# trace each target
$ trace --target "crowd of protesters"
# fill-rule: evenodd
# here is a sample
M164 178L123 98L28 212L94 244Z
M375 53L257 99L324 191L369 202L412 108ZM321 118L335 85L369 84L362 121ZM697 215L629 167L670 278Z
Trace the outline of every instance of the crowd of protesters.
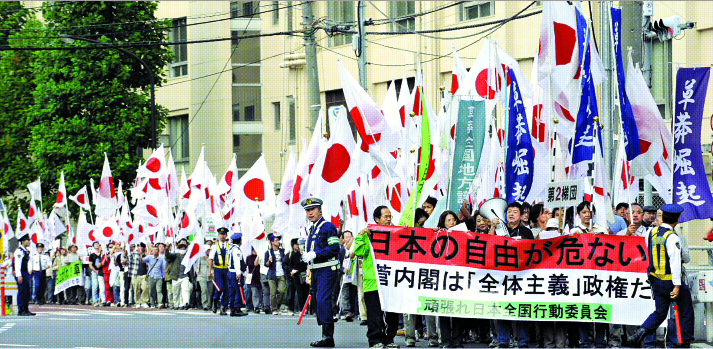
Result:
M213 240L206 240L205 253L188 272L181 264L189 243L184 239L175 244L145 244L95 243L80 252L76 245L57 249L51 256L40 243L32 257L33 278L31 303L146 308L183 310L194 309L217 312L219 304L213 299L214 285L209 259ZM370 347L397 347L393 340L397 336L405 336L406 347L414 347L417 340L425 340L430 347L458 347L471 342L487 343L492 347L619 347L636 330L636 326L579 323L510 321L384 313L379 305L373 261L368 252L368 239L360 237L370 232L366 229L358 234L340 230L340 274L337 279L332 298L334 319L350 322L357 320L366 327ZM280 236L269 235L270 246L263 255L252 248L246 253L243 286L245 311L256 314L299 315L310 293L307 265L302 260L305 239L293 239L286 245ZM551 211L540 204L533 205L514 203L507 206L507 229L510 236L525 239L544 239L573 233L612 234L641 237L657 224L657 208L621 203L614 208L615 222L604 228L592 222L597 209L586 200L575 208ZM437 228L465 230L487 234L496 234L497 219L490 220L465 203L459 212L445 211L439 217ZM74 286L54 296L54 284L58 268L77 261L83 262L84 286ZM436 199L429 197L415 215L416 226L422 226L437 205ZM374 224L391 225L391 213L387 207L381 206L374 211ZM659 334L647 338L642 345L653 347L666 340ZM686 243L682 238L684 264L690 260Z

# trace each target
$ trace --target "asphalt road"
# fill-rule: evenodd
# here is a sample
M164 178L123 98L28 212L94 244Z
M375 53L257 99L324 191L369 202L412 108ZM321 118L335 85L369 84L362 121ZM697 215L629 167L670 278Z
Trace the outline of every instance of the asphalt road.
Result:
M310 342L321 338L321 328L317 326L315 317L306 315L301 325L297 325L298 315L293 316L256 314L243 317L220 316L207 311L195 310L183 311L81 306L31 305L30 310L38 314L33 317L22 317L14 316L0 317L0 348L16 347L23 348L55 348L59 347L110 348L124 347L135 348L276 348L298 348L309 347ZM366 326L360 326L358 321L350 323L339 321L335 327L335 337L337 348L367 348ZM396 342L404 347L404 337L397 337ZM420 340L417 347L427 347L427 341Z

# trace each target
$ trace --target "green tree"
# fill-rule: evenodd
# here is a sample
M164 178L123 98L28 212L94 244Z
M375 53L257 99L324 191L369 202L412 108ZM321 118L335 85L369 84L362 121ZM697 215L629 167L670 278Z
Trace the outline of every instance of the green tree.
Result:
M35 36L34 30L40 30L42 25L39 21L33 19L32 13L24 8L19 2L0 2L0 77L0 143L0 197L4 197L4 202L8 207L13 219L16 213L13 208L20 204L26 207L27 201L21 194L27 193L25 185L32 181L33 169L28 150L30 135L30 127L28 123L27 112L33 104L33 97L32 92L36 89L31 63L34 58L33 52L27 51L1 50L10 46L28 45L26 41L12 39L27 36Z
M166 46L144 46L126 49L144 60L151 68L148 73L136 59L114 49L39 50L33 65L37 87L34 93L34 105L28 112L32 134L29 148L34 161L35 173L42 178L46 209L53 203L60 174L64 170L68 194L72 194L88 183L90 178L98 178L101 174L105 152L108 156L115 181L121 180L128 185L133 182L140 159L137 149L150 147L151 134L151 106L149 96L149 74L153 74L157 87L163 82L164 70L173 54ZM115 45L140 42L165 42L170 21L155 19L156 2L56 2L41 9L46 25L45 37L59 37L65 35L79 36ZM77 40L70 44L57 39L45 39L45 46L81 47L98 45ZM162 128L167 113L164 108L157 107L158 131Z

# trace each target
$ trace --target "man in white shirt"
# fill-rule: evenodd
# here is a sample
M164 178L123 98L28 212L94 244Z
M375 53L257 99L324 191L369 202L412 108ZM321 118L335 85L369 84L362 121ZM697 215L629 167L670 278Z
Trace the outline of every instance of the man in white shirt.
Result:
M45 294L47 286L47 277L46 275L47 271L52 265L51 259L44 251L44 244L40 242L36 246L37 251L32 256L32 267L34 283L35 286L33 294L33 302L41 305L45 304Z

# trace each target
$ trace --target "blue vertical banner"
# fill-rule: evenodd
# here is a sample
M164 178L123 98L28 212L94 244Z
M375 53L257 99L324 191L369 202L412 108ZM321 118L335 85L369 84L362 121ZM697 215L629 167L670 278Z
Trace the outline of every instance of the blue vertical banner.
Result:
M627 161L630 161L642 153L639 141L638 129L632 107L625 89L625 77L626 75L623 64L623 54L621 46L621 10L611 7L612 22L613 44L616 63L617 77L620 103L621 119L623 130L624 142Z
M459 100L458 119L456 127L455 142L450 186L449 190L450 196L447 208L457 213L462 204L467 198L472 183L477 173L486 132L485 125L486 117L484 101L466 100Z
M575 134L571 141L570 148L572 151L572 164L577 164L586 161L592 161L594 157L595 127L594 117L599 115L594 85L591 74L591 63L589 39L591 34L587 28L586 20L583 16L581 12L577 9L577 32L580 50L581 74L581 78L582 90L575 128Z
M508 146L505 167L506 186L508 189L506 194L506 198L509 203L524 201L531 189L533 180L534 170L533 166L534 160L534 150L530 133L527 117L519 87L516 77L512 69L508 73L512 82L509 99Z
M675 101L674 132L674 141L673 202L681 205L685 208L679 222L684 222L696 219L704 219L713 218L713 199L708 182L702 157L701 138L702 119L708 83L710 75L710 67L703 68L681 68L677 71Z

